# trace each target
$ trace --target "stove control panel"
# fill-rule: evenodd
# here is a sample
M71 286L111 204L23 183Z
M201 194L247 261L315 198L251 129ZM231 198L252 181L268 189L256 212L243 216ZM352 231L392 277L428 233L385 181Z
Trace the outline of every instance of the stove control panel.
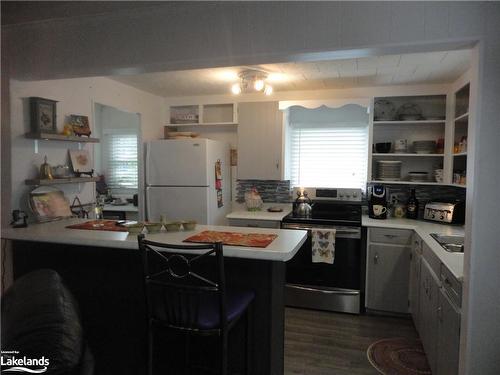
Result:
M341 201L360 202L362 198L362 189L340 188L294 188L294 195L296 195L296 192L302 190L307 192L309 198L313 200L324 200Z

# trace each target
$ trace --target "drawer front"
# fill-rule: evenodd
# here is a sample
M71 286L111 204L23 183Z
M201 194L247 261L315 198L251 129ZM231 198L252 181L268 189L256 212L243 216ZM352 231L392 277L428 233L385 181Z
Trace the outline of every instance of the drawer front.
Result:
M369 241L374 242L392 244L403 245L407 246L411 245L412 233L414 232L411 230L398 229L382 228L369 228Z
M246 227L271 228L279 229L280 227L280 221L268 220L261 220L241 219L229 219L229 226Z
M451 273L443 263L441 266L440 279L443 287L447 294L450 298L456 305L461 306L462 292L462 285Z

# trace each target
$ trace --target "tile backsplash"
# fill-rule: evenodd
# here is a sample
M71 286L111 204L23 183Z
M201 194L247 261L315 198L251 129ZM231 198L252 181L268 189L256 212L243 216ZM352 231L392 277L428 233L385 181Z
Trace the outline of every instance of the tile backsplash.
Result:
M398 194L400 198L400 203L405 203L408 199L411 189L415 189L416 196L419 202L419 216L422 217L425 204L430 201L442 199L456 199L465 200L466 189L458 187L448 186L417 185L386 184L382 184L388 189L387 200L389 201L392 194ZM369 192L373 185L378 185L378 183L370 183L367 184Z
M245 202L244 196L245 192L250 191L254 186L262 197L263 202L274 203L287 203L291 201L290 180L237 180L236 195L236 202L241 203Z

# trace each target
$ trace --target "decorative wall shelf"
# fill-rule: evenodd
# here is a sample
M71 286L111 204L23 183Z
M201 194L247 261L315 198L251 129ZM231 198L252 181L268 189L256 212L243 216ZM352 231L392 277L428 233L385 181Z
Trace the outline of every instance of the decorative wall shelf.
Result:
M99 180L99 177L69 177L65 178L43 179L29 179L25 180L25 185L35 186L50 185L69 184L80 183L95 182Z
M101 141L97 138L84 137L74 136L68 136L60 134L46 133L25 133L25 137L30 139L41 140L65 141L71 142L88 143L98 143Z

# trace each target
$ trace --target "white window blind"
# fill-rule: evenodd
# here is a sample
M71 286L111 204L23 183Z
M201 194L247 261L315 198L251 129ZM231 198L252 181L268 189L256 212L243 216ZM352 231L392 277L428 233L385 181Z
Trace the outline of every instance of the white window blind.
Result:
M316 127L312 126L302 127L292 127L290 143L290 174L292 186L316 187L360 188L365 190L367 172L368 126L334 124L336 125Z
M106 143L104 157L105 157L106 179L107 184L110 188L119 189L138 189L138 136L135 134L106 134L104 138Z

